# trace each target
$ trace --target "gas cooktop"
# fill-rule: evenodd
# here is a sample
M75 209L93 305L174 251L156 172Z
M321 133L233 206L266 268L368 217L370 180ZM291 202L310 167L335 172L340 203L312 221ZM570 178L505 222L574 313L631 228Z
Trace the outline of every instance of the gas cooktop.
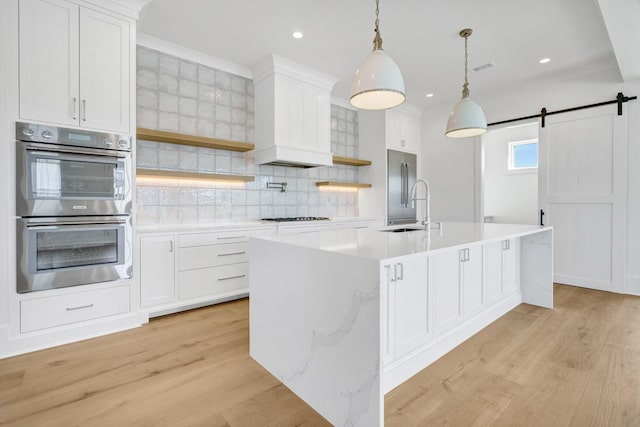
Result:
M330 221L330 218L326 217L312 217L308 216L306 217L291 217L269 218L263 218L262 221L285 222L309 221Z

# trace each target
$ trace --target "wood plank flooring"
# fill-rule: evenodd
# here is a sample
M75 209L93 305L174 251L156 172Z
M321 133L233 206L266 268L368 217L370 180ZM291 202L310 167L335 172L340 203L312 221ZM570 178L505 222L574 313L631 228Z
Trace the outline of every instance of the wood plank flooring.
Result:
M0 361L0 425L23 426L327 426L326 421L248 356L248 300L233 302L155 319L142 328L6 359ZM385 396L386 426L640 426L640 298L556 285L554 311L522 304Z

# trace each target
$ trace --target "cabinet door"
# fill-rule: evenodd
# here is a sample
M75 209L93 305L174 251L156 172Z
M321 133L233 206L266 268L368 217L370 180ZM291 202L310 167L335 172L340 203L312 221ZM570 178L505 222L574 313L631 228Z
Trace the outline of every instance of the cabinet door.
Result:
M519 250L517 245L519 241L518 239L511 239L503 241L502 261L503 290L505 294L512 294L520 289L520 285L518 267Z
M433 271L435 298L434 296L435 313L434 326L436 335L442 334L457 324L462 320L461 299L460 266L460 256L458 251L454 251L433 256Z
M80 11L80 110L81 126L110 131L129 133L129 127L130 41L130 26L128 22L83 7Z
M481 311L483 307L484 298L482 274L483 273L482 246L476 246L467 249L467 255L464 262L462 262L462 276L463 298L463 310L465 318L471 317Z
M387 365L395 360L395 346L394 342L395 336L395 286L394 265L384 265L380 272L381 276L380 284L382 282L381 295L381 355L383 362L383 366Z
M503 251L501 242L493 242L484 245L484 262L485 266L484 271L484 275L486 295L486 303L491 304L499 300L503 296L502 261Z
M140 238L140 275L141 297L141 305L144 307L173 302L175 298L175 279L174 274L175 264L174 260L175 246L175 241L173 236L149 236Z
M395 358L400 357L421 346L431 339L431 327L429 319L429 302L428 257L414 259L409 261L396 263L395 300Z
M19 5L19 93L19 107L21 119L48 122L65 125L74 125L78 124L79 100L79 43L78 30L79 6L60 0L20 0Z
M403 116L401 123L401 141L404 141L407 150L414 152L418 151L420 146L421 130L421 122L419 119L409 116Z
M401 116L394 112L388 111L386 115L386 130L387 148L394 149L404 151L406 150L406 143L402 140L401 127Z

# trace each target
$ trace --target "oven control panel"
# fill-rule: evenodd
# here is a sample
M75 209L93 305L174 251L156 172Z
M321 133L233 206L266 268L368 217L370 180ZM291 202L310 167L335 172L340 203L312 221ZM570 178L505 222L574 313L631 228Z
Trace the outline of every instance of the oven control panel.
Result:
M23 141L51 143L81 147L109 149L121 151L131 151L131 137L127 135L110 134L83 130L28 123L16 122L16 139Z

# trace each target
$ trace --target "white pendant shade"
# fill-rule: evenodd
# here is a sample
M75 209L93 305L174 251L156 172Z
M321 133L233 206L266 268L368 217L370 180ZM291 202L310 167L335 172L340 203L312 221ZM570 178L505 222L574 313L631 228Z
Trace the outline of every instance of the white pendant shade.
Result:
M445 136L453 138L461 138L475 136L483 134L487 132L487 122L483 111L479 105L468 97L464 97L456 104L448 119Z
M406 98L403 78L400 70L396 63L382 49L376 49L361 63L353 78L350 103L357 108L368 110L379 110L391 108L402 104Z

